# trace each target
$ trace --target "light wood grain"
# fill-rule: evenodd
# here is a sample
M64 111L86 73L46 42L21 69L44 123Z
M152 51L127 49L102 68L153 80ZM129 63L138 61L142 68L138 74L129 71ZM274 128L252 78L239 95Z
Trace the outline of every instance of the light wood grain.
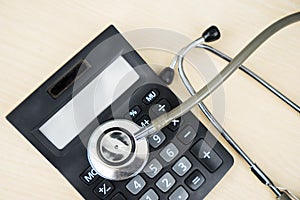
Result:
M0 199L18 199L43 200L83 199L53 166L46 161L5 119L6 115L72 56L110 24L114 24L120 31L125 32L141 28L160 28L175 31L192 39L198 37L202 30L212 24L216 24L221 28L223 35L222 39L212 45L233 56L265 27L277 19L300 9L300 2L295 0L279 1L248 1L244 0L212 1L164 1L160 2L146 1L0 1L0 56L0 139L0 178ZM226 104L224 126L249 155L271 176L275 183L287 187L300 197L300 160L299 156L300 146L300 116L272 95L250 78L238 70L224 85ZM277 34L246 62L247 66L266 79L300 105L300 66L299 62L300 34L300 24L296 24ZM221 141L235 157L235 163L233 167L206 199L273 199L273 195L250 173L245 162L219 137ZM168 64L170 57L145 51L141 52L148 63ZM172 88L183 100L188 96L177 78ZM196 108L195 112L208 127L207 121ZM194 83L198 83L198 78L194 75ZM160 71L162 67L156 67L155 71Z

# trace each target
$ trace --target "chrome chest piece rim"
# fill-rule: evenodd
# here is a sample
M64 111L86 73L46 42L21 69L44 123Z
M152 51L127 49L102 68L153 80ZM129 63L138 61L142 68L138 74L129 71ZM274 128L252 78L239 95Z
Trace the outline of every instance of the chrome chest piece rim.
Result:
M134 123L128 120L118 120L120 119L106 122L95 129L90 138L88 143L87 152L88 159L92 167L96 170L98 174L104 178L111 180L122 180L130 178L136 175L142 171L148 159L149 152L148 143L146 138L141 139L137 141L134 138L134 134L140 130L140 127Z

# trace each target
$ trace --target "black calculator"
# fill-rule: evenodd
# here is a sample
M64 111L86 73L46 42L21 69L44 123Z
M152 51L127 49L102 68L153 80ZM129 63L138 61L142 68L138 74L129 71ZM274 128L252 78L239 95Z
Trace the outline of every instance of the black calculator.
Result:
M173 121L160 131L148 138L148 142L150 151L148 160L142 172L127 180L113 181L100 177L95 169L90 166L87 156L87 144L92 133L99 125L113 119L125 119L130 120L142 127L149 125L153 119L179 105L180 101L172 91L167 87L116 29L112 24L71 59L47 80L8 115L7 118L40 153L48 159L85 199L92 200L162 200L196 200L203 199L214 187L228 171L233 164L233 158L228 152L197 118L190 112Z

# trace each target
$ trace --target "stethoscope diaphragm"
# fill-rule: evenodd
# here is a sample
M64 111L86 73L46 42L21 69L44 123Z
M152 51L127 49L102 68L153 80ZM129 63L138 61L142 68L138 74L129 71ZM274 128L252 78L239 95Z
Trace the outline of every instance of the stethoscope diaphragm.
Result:
M136 175L141 172L148 160L149 151L147 139L145 138L139 140L135 140L134 134L140 130L140 127L136 124L128 120L124 120L116 119L118 120L109 121L100 125L100 126L95 129L90 138L87 149L88 157L90 163L99 175L107 179L112 180L121 180L128 179Z

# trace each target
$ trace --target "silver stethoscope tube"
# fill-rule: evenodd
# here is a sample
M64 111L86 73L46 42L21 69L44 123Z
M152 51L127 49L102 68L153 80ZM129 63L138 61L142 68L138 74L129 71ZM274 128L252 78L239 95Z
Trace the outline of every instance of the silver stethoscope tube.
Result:
M213 125L223 137L231 146L249 165L252 172L263 184L267 185L276 196L277 198L281 197L284 190L281 190L277 187L274 184L268 177L251 159L239 146L234 140L210 112L203 102L199 102L198 105L201 110ZM186 88L192 96L196 94L196 92L187 77L184 70L183 63L184 58L188 51L195 47L195 42L198 41L204 42L204 39L201 38L191 43L180 51L177 56L175 56L171 63L169 67L174 69L178 62L178 71L181 79ZM298 112L300 112L300 107L280 92L275 88L249 69L242 65L238 68L244 72L257 81L274 94ZM230 57L214 48L210 46L203 44L198 44L195 48L201 48L209 51L229 62L232 60ZM297 200L297 198L289 192L288 193L290 196Z
M280 196L281 192L263 172L263 171L259 169L256 165L251 159L239 146L232 138L217 120L211 113L202 101L198 105L201 110L205 115L218 131L235 150L249 165L255 172L254 174L259 177L259 179L264 181L265 184L269 186L276 196ZM178 58L178 69L180 77L183 83L191 95L195 95L196 92L191 84L188 79L184 71L183 64L183 57Z

